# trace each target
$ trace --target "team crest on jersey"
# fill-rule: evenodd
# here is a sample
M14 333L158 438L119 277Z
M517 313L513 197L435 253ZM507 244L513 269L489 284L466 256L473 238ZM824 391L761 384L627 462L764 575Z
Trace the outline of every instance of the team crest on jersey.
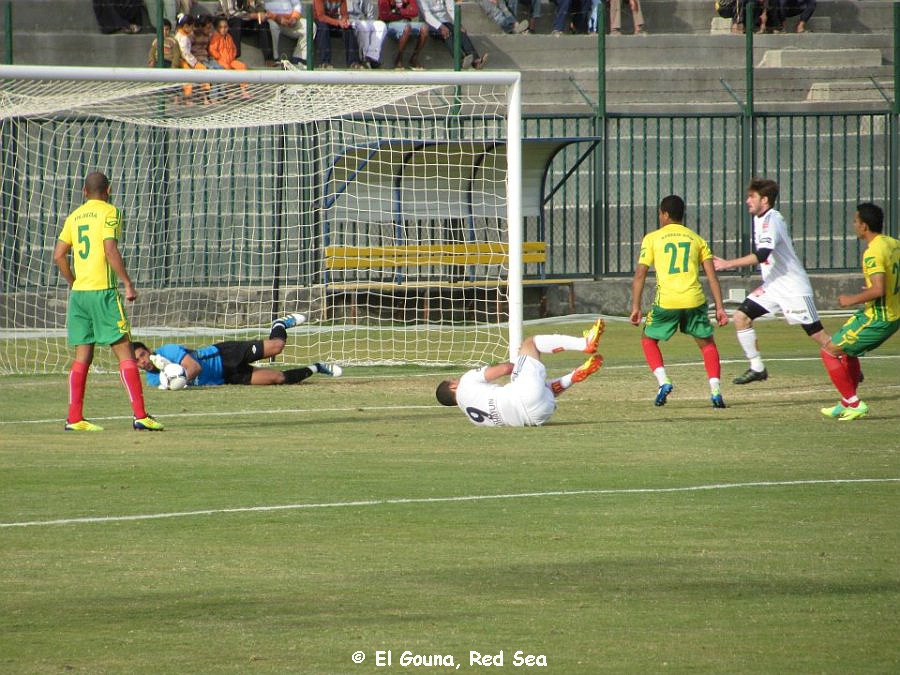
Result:
M871 256L869 257L864 257L864 266L868 269L870 269L876 266L876 261L875 257Z
M254 343L251 348L251 352L255 355L257 351L257 347Z

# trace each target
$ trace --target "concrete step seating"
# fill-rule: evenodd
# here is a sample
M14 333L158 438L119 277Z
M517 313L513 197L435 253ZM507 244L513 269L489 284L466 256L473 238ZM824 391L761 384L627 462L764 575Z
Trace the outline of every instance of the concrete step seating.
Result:
M710 105L735 105L721 80L736 90L743 88L744 36L716 33L717 21L710 0L643 0L642 5L649 37L633 37L630 10L623 8L623 36L607 36L605 57L608 74L607 103L611 106L689 105L701 100ZM807 34L754 35L754 62L765 70L765 77L757 77L757 100L791 103L850 100L855 90L861 92L859 100L875 100L871 78L892 82L892 4L890 0L820 0ZM544 1L535 34L505 35L472 0L461 2L464 26L479 51L489 53L488 68L522 70L526 111L591 109L586 99L596 101L597 37L585 35L550 36L556 5ZM14 63L142 67L153 37L149 32L137 35L101 35L92 13L82 0L34 0L13 5ZM426 69L451 68L451 55L440 41L429 39L422 57ZM242 59L252 67L263 67L262 53L249 42L242 44ZM395 54L395 42L386 42L383 63L392 65ZM333 42L334 66L343 67L342 49L337 40ZM292 52L292 45L283 38L277 53ZM155 0L147 0L151 19L155 22ZM520 18L527 18L527 3L520 2Z

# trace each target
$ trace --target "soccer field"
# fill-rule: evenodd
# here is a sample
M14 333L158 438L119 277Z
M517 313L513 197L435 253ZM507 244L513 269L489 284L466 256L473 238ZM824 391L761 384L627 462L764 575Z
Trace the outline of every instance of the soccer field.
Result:
M351 673L462 671L855 673L900 672L900 337L861 360L866 378L860 392L872 414L853 423L824 419L818 409L838 401L811 341L779 320L756 324L771 379L740 388L729 382L746 367L731 326L717 330L727 410L712 410L699 353L691 339L679 336L662 347L676 389L663 409L651 404L657 386L642 359L637 328L613 319L601 340L604 369L564 394L550 426L532 429L481 429L434 400L434 387L447 372L413 368L346 369L343 379L315 378L295 387L226 387L169 392L147 389L148 410L168 426L164 433L131 433L127 397L115 376L93 376L88 383L86 415L107 428L100 434L65 434L66 378L62 376L0 378L0 671L14 673L275 673ZM548 357L550 374L560 374L582 361L576 353ZM530 324L526 332L576 332L590 324ZM843 319L831 317L825 327L835 330Z

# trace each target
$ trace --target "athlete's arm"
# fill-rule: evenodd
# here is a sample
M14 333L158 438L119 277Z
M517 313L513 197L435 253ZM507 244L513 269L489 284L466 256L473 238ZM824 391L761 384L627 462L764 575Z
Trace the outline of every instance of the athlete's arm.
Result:
M712 258L702 261L703 268L708 280L710 291L714 299L717 322L719 326L725 326L728 322L728 317L725 311L721 292L721 288L716 274L714 262Z
M72 247L71 244L61 240L57 240L53 255L54 262L71 288L75 280L75 277L68 260L68 254Z
M185 370L188 381L191 382L199 375L202 369L201 365L189 354L186 354L179 363Z
M877 273L871 275L869 279L872 285L861 292L854 295L843 294L838 296L838 302L841 307L846 307L875 300L885 295L885 273Z
M636 268L632 284L632 310L630 314L630 320L633 325L639 325L641 318L641 299L649 267L639 262Z
M758 251L735 259L724 259L717 257L712 258L715 271L723 271L748 266L755 266L767 259L771 249L759 249Z
M484 370L484 377L485 381L490 382L511 374L514 368L514 364L509 362L490 366Z
M137 297L137 293L127 272L124 262L118 249L116 239L104 239L104 250L108 262L110 266L125 286L125 298L129 301L134 301Z

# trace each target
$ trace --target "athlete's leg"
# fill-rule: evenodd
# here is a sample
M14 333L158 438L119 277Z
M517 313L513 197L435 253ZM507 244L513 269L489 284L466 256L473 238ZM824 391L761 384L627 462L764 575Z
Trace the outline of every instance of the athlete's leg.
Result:
M145 407L140 374L135 359L132 346L127 336L123 336L120 340L112 344L111 348L118 360L120 377L127 391L133 412L134 417L139 420L148 417Z
M83 408L87 377L93 358L94 348L93 344L76 345L75 357L70 370L69 379L69 402L67 423L74 424L84 419Z
M720 390L720 381L721 373L720 356L714 338L711 337L707 338L695 338L701 352L708 379L713 407L720 408L724 408L725 404L722 398Z
M559 378L552 380L548 383L553 394L557 397L575 383L583 381L592 374L599 370L603 363L603 357L599 354L593 354L588 360L569 373Z

